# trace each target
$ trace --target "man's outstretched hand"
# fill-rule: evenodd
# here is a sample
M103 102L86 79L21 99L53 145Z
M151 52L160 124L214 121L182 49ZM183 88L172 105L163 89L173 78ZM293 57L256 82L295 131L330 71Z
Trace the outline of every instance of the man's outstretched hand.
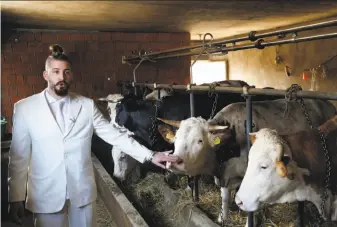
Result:
M181 161L181 160L178 156L170 155L169 153L173 152L171 151L168 151L164 152L156 152L153 157L151 161L156 165L164 169L165 169L165 165L161 163L163 162L170 162L175 163Z

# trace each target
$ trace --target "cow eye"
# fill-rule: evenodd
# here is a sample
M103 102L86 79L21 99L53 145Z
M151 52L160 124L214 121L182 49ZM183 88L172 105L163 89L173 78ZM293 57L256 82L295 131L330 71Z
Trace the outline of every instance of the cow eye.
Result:
M269 167L267 166L261 166L262 169L267 169Z
M198 139L198 144L204 143L202 142L204 141L200 139L199 141Z

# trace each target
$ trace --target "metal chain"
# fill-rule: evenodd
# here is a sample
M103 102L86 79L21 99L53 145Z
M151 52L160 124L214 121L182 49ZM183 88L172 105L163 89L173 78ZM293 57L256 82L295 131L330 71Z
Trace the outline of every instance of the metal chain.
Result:
M157 135L156 130L157 124L158 108L160 107L161 99L158 101L156 101L155 106L155 113L153 118L149 118L152 120L152 125L150 129L150 139L153 147L154 145L157 140Z
M221 227L224 227L225 225L225 221L223 216L223 212L222 201L221 192L220 195L220 215L221 223ZM221 184L222 174L220 174L224 171L222 169L224 164L224 163L220 161L219 168L219 183L221 188Z
M286 116L285 116L288 112L288 116L289 114L288 109L288 103L292 101L292 100L297 98L296 94L297 92L298 91L303 89L298 85L296 84L292 84L290 88L287 89L285 96L286 104L286 108L284 112L284 118L285 119L289 118ZM307 115L307 120L309 120L308 122L310 127L313 128L312 124L310 120Z
M286 104L286 109L284 113L288 112L288 102L289 102L293 99L299 99L302 108L305 116L307 120L308 124L311 129L316 129L320 137L322 146L324 151L325 158L326 164L326 176L324 188L324 192L323 196L321 193L322 204L321 202L321 209L322 213L321 217L318 217L318 226L322 226L323 222L322 216L324 216L325 212L324 208L325 204L325 200L327 199L328 195L328 190L330 185L331 165L328 149L327 148L325 135L322 132L318 127L314 127L307 111L303 98L299 98L296 96L297 92L298 91L303 89L299 86L300 85L294 84L288 89L287 88L287 93L285 94Z
M208 94L209 97L211 97L215 94L214 100L210 116L209 115L209 120L212 119L215 113L216 108L218 99L218 93L215 92L215 87L218 85L215 83L216 82L212 83L211 82Z

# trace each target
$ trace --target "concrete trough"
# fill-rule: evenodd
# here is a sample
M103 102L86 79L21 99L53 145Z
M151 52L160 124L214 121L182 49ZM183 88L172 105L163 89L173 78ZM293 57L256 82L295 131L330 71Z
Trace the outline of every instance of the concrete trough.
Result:
M92 158L98 193L101 197L105 204L112 218L118 226L133 227L149 227L145 221L142 217L127 198L121 190L116 183L104 168L100 162L93 153Z
M93 153L92 157L98 192L105 204L117 226L136 227L145 227L149 225L132 204L132 203L126 196L121 189L108 173L96 156ZM197 227L220 227L204 214L204 212L194 205L189 205L184 207L174 221L174 226ZM179 194L166 185L164 183L163 187L164 201L162 201L165 205L165 209L170 210L175 209L175 206L179 200Z

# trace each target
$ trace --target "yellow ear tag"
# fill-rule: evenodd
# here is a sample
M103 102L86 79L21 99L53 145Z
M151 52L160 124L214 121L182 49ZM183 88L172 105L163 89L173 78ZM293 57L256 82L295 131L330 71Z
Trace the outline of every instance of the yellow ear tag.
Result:
M220 143L220 138L218 137L216 137L213 142L214 144L215 145L221 144Z
M174 139L174 135L170 132L166 134L166 138L169 140L173 140Z

